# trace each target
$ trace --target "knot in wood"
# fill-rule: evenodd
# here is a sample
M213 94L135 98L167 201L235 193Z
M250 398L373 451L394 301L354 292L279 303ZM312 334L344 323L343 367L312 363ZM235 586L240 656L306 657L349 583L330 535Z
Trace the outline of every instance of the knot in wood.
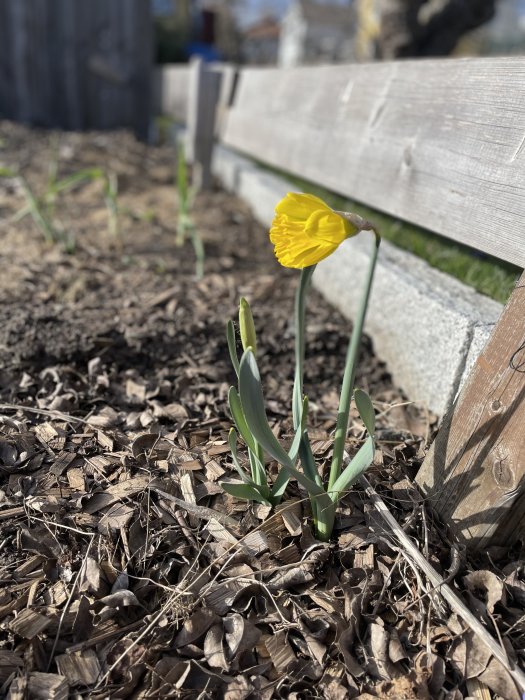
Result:
M509 455L497 450L494 455L492 471L493 477L498 487L508 491L514 488L515 484L515 475Z

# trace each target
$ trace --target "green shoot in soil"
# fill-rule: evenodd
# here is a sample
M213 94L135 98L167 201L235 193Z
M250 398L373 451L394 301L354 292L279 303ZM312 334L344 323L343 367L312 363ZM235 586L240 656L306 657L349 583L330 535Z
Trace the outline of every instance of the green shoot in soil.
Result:
M189 185L188 173L183 145L179 144L177 160L177 184L178 206L178 217L177 226L176 245L180 247L185 243L186 237L189 237L194 249L196 260L196 275L200 280L204 273L204 266L205 252L202 240L197 231L191 214L191 210L193 203L193 194Z

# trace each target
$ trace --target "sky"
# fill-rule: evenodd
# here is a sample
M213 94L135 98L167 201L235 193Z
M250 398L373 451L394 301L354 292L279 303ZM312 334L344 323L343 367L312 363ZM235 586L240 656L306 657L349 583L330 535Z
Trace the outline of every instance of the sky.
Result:
M278 17L282 17L290 5L292 0L238 0L238 14L239 22L242 27L246 27L255 22L263 16L271 14ZM331 4L349 4L349 0L326 0ZM324 0L317 0L321 4Z

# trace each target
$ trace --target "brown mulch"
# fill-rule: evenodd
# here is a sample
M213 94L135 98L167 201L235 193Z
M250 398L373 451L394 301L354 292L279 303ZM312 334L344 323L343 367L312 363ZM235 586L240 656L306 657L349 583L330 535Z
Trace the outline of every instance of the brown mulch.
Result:
M67 175L87 166L118 174L121 240L110 237L101 183L85 183L58 198L56 216L77 242L73 255L45 245L32 219L12 220L25 201L16 180L0 179L0 235L2 243L0 341L0 696L11 698L225 698L229 700L285 698L386 698L462 700L486 685L495 697L520 698L509 676L411 564L357 487L341 503L332 542L323 545L312 536L305 493L293 482L277 512L225 496L217 482L233 472L228 447L227 390L233 380L224 331L242 293L251 301L259 336L260 359L269 415L280 438L291 438L290 405L293 370L293 329L290 321L297 275L276 265L265 233L241 201L219 191L198 196L193 216L206 248L205 277L196 281L192 247L175 248L176 203L173 148L144 146L125 134L50 134L0 122L0 166L18 167L37 193L45 188L50 157L58 147L60 174ZM365 339L357 384L371 393L378 415L378 453L369 477L401 525L506 650L510 658L523 662L525 637L523 551L494 550L474 560L457 547L412 484L435 426L432 416L407 401ZM346 349L349 324L313 291L309 302L305 390L311 400L311 435L321 471L329 464L339 385ZM355 414L346 449L355 452L364 434Z

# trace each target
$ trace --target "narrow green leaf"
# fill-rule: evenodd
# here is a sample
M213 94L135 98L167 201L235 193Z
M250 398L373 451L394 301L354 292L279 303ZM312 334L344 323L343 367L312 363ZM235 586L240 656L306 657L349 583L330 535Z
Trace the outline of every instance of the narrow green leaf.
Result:
M329 494L331 499L336 503L343 493L350 488L372 463L374 458L374 442L372 437L368 437L357 453L340 475L334 484Z
M333 504L324 489L294 467L293 462L274 435L268 423L264 407L264 400L258 367L252 351L248 349L244 353L240 363L239 386L241 402L246 421L252 434L259 444L277 461L306 489L311 498L315 497L322 508L330 508Z
M240 364L239 379L239 391L242 408L249 430L257 442L275 459L282 465L293 467L293 462L280 444L269 426L265 412L262 388L258 367L252 350L248 348L243 354Z
M242 480L246 483L250 481L248 476L242 468L238 459L237 446L237 433L232 427L229 432L228 438L228 442L231 452L234 465Z
M21 208L12 216L11 221L13 222L17 222L21 220L26 216L31 213L31 207L27 204Z
M303 438L300 445L299 452L299 456L304 473L319 485L322 486L322 481L317 469L314 456L311 447L307 431L305 430L303 434Z
M289 477L288 473L284 467L279 472L276 479L270 492L270 499L273 505L278 505L280 502L284 493L289 482Z
M266 498L264 498L258 490L256 485L252 483L230 482L223 482L219 482L223 490L227 493L239 499L252 500L267 505L272 505Z
M17 177L18 174L13 170L9 168L5 167L0 167L0 177L6 177L10 178Z
M257 485L261 487L261 493L265 493L269 494L270 491L268 486L267 475L264 466L261 462L258 455L249 448L248 451L252 475L252 479Z
M375 413L372 402L368 394L364 391L357 388L354 392L354 398L357 409L369 434L374 437L375 431Z
M180 202L181 200L186 206L188 199L188 178L184 147L182 143L180 143L178 148L177 159L177 189Z
M299 427L296 432L294 439L288 453L293 462L295 462L300 448L301 440L309 438L305 435L305 431L308 411L308 398L305 396L302 403L300 415L298 417L298 423Z
M48 194L53 193L63 192L73 187L80 182L88 180L92 181L104 178L104 172L99 168L86 168L78 171L67 177L53 183L48 190Z
M232 320L229 320L227 324L226 331L227 340L229 353L232 364L236 373L237 377L239 376L239 362L236 348L236 344L234 326Z
M257 445L255 440L246 421L240 399L237 390L232 386L229 391L228 396L230 411L238 431L249 449L256 453L257 453Z
M317 505L318 509L329 509L334 505L331 499L323 488L310 479L302 472L293 467L289 467L283 464L283 469L287 470L290 476L295 478L305 489L308 493L311 499L314 500Z

